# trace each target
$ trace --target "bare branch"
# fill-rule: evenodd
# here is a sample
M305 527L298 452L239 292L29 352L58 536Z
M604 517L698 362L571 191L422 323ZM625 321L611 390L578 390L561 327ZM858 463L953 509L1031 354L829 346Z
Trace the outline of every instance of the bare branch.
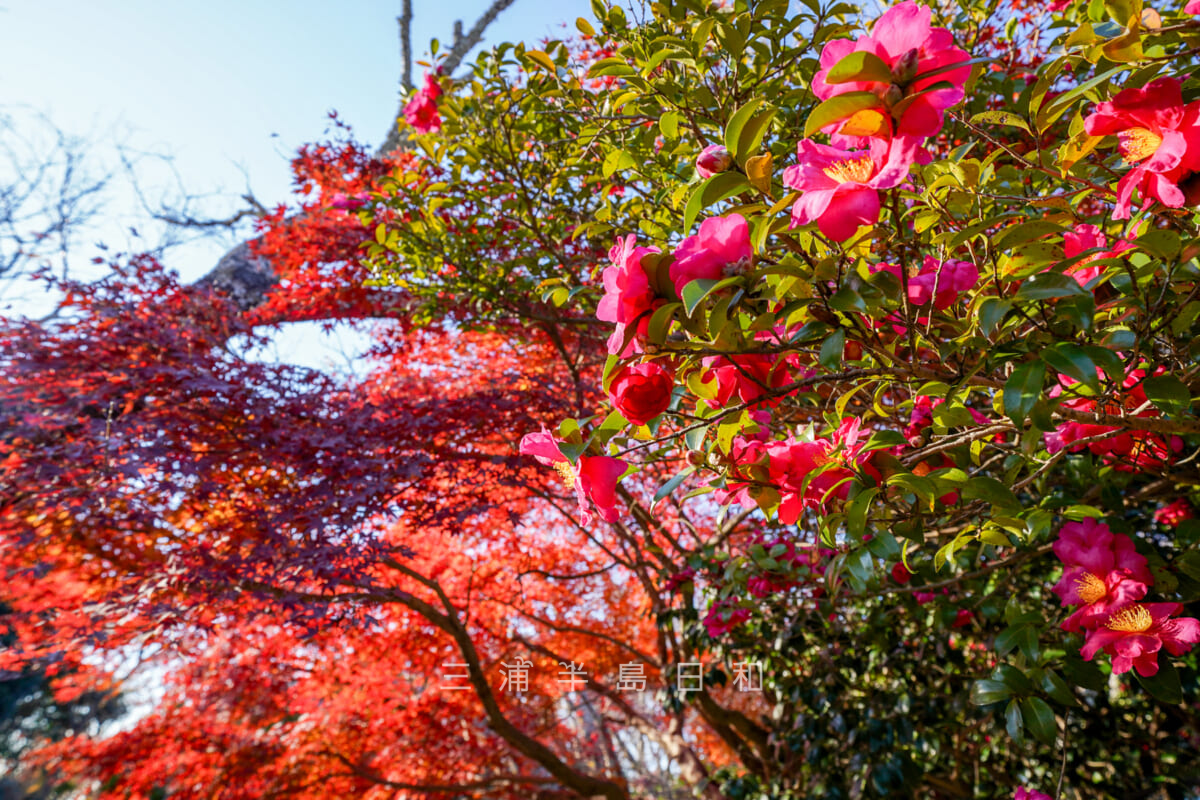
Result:
M414 88L412 77L412 67L413 63L411 39L412 9L412 0L402 0L402 8L401 13L397 20L399 28L399 32L402 67L401 86L406 94Z
M461 35L461 23L456 23L455 39L447 57L441 66L445 74L452 75L465 57L482 39L486 28L497 18L500 13L512 5L516 0L495 0L478 19L465 36Z

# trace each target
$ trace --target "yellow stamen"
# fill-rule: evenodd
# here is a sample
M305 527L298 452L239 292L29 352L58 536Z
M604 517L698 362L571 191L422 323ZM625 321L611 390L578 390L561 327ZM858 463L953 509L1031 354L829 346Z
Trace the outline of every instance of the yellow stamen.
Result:
M1111 630L1119 632L1141 633L1149 629L1153 623L1153 617L1143 605L1134 605L1115 614L1108 620L1107 627Z
M1099 600L1107 595L1107 589L1104 581L1095 575L1087 572L1083 577L1079 578L1076 582L1077 589L1079 596L1085 604L1090 604Z
M1132 128L1118 133L1119 144L1118 149L1127 162L1134 163L1150 158L1157 150L1163 140L1162 136L1146 128Z
M562 461L554 463L554 467L568 486L574 483L576 475L575 469L569 461Z
M824 169L823 172L831 179L839 183L865 183L870 180L874 167L872 160L868 155L857 158L841 160Z

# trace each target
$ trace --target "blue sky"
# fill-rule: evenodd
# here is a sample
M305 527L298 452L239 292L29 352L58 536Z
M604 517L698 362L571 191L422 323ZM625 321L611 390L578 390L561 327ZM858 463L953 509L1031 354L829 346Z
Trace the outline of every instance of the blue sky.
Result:
M232 205L248 185L267 206L286 198L289 184L288 159L299 144L322 137L328 111L336 109L363 141L380 142L396 108L400 61L396 21L400 0L206 0L197 3L174 0L0 0L0 108L42 112L69 133L91 133L100 140L120 139L133 149L171 155L185 187L196 195L224 191ZM488 31L487 43L562 35L560 24L590 13L588 0L517 0ZM425 54L431 36L448 42L455 18L469 28L488 3L484 0L414 0L414 51ZM187 275L205 271L217 244L178 254L177 268ZM167 177L149 166L141 178L151 197ZM121 239L120 225L111 238Z
M289 161L299 144L320 139L328 128L327 112L335 109L363 142L380 143L399 106L400 55L397 28L400 0L113 0L0 0L0 115L30 119L39 114L70 134L89 137L96 170L117 169L118 176L104 202L103 222L90 231L71 263L86 265L102 241L111 253L144 250L159 243L142 205L120 167L117 144L136 156L135 181L147 203L176 205L181 191L200 198L197 216L225 217L245 204L238 197L249 189L267 207L289 200ZM333 369L354 369L367 340L350 330L321 331L315 323L289 326L273 339L273 351L258 357ZM573 33L576 16L590 16L590 0L517 0L487 31L484 47L504 41L531 41ZM431 37L449 42L456 18L469 30L490 0L414 0L413 48L418 58L427 53ZM165 262L189 281L204 275L236 239L232 236L194 241L170 250ZM5 306L36 317L49 309L49 298L35 293L6 297Z

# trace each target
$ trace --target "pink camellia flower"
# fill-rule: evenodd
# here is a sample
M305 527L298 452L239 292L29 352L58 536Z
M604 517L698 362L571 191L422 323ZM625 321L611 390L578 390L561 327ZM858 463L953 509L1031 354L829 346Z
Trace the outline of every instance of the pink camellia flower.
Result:
M709 636L715 639L725 635L736 628L743 622L750 617L750 610L734 606L732 600L726 600L715 603L703 620L703 624Z
M822 100L852 91L873 93L880 98L878 110L868 109L851 117L849 124L835 123L833 129L852 136L869 132L875 126L866 117L881 118L886 114L895 119L896 135L904 137L922 138L935 135L941 130L945 110L963 100L965 84L970 76L970 65L925 78L917 76L969 60L970 55L955 46L953 36L947 29L931 27L932 10L911 0L905 0L886 11L876 22L870 34L853 41L846 39L832 40L824 46L820 59L821 68L812 81L813 92ZM891 70L891 80L862 80L830 84L827 80L830 70L847 55L855 51L868 52L879 57ZM939 82L948 82L951 86L925 91Z
M912 574L903 564L898 562L893 567L891 571L892 578L897 584L904 585L908 583L912 578Z
M365 192L360 192L353 195L348 195L342 192L337 192L333 196L330 202L330 206L335 209L347 211L355 210L365 205L369 199L369 195Z
M921 433L933 423L933 410L945 403L945 398L936 398L925 395L919 395L914 399L909 422L903 432L904 437L908 440L909 444L915 447L921 444ZM990 420L987 416L973 408L966 409L976 423L980 425L990 424Z
M964 608L957 609L955 618L951 623L951 628L961 628L970 625L974 620L974 615L972 611Z
M1064 232L1064 256L1069 260L1088 250L1107 247L1108 241L1106 235L1095 225L1083 225L1077 227L1074 232ZM1120 253L1133 248L1134 244L1127 240L1122 240L1112 249L1093 254L1066 270L1066 274L1070 275L1076 279L1080 285L1086 287L1104 271L1104 265L1093 265L1096 261L1115 257Z
M613 378L610 384L609 393L615 408L621 412L627 420L638 425L645 425L664 412L670 404L674 382L671 374L654 361L624 366Z
M782 495L777 514L783 524L795 524L805 508L821 508L831 499L844 499L848 496L849 482L854 473L835 460L833 443L823 438L812 442L801 442L789 437L788 440L768 443L770 481Z
M688 568L672 574L667 579L662 585L662 592L674 593L686 584L694 582L697 572L694 568Z
M1012 800L1054 800L1051 796L1039 791L1028 789L1020 786L1016 791Z
M414 95L405 107L404 112L405 121L418 132L423 134L440 130L441 120L436 101L443 93L436 76L431 73L426 73L424 77L424 84Z
M907 296L910 303L915 306L923 306L932 302L935 310L944 310L954 304L961 293L970 290L978 283L979 275L977 268L970 262L955 260L939 261L931 256L926 256L919 271L909 275L907 279ZM891 264L878 264L873 271L886 271L896 276L897 280L901 280L901 266Z
M723 145L710 145L704 149L696 159L695 166L697 174L702 178L707 178L727 170L733 165L733 157Z
M772 354L747 354L730 356L709 356L702 359L702 363L706 370L701 379L706 383L712 380L717 382L717 403L722 407L730 405L734 398L743 403L754 402L772 390L777 389L787 384L789 375L785 361ZM764 401L762 405L772 406L778 404L782 398L777 396Z
M761 439L738 435L732 438L729 453L730 466L726 476L726 488L715 490L714 495L716 502L723 504L737 502L744 508L752 508L756 505L755 496L769 480L767 472L767 442Z
M1189 0L1184 9L1184 13L1196 15L1200 13L1200 0Z
M675 261L670 265L669 275L680 294L686 284L696 279L718 279L744 270L751 265L752 251L747 221L741 215L734 213L725 216L708 218L701 223L697 234L684 239L674 253Z
M1155 514L1155 520L1161 524L1174 527L1184 521L1195 517L1195 510L1187 499L1180 498L1159 509Z
M1153 582L1145 557L1137 553L1132 539L1125 535L1112 533L1108 526L1093 519L1064 524L1054 545L1055 552L1064 565L1063 576L1053 588L1064 606L1073 605L1083 606L1064 620L1062 627L1066 630L1094 629L1100 625L1116 610L1142 599Z
M609 353L624 358L643 352L639 340L648 333L649 312L665 301L657 296L642 265L643 259L648 255L660 252L659 248L636 246L636 237L631 234L623 240L618 239L608 253L612 264L605 269L602 276L605 293L598 304L597 319L615 323L616 327L607 342ZM637 328L626 344L627 327L636 323Z
M1169 207L1179 208L1185 205L1185 195L1179 184L1200 166L1200 105L1195 102L1183 105L1180 80L1164 77L1151 82L1144 87L1123 90L1110 101L1098 104L1095 111L1085 119L1085 130L1092 136L1118 135L1118 151L1133 168L1120 179L1113 220L1129 219L1133 192L1140 189L1144 205L1155 199Z
M578 500L582 525L589 525L592 521L591 505L595 506L603 520L610 523L618 521L619 513L615 506L617 485L626 468L625 461L607 456L580 456L576 468L557 446L559 441L548 430L543 431L527 434L522 438L519 449L521 454L534 456L541 464L554 467L568 484L573 486Z
M1179 656L1189 651L1200 639L1200 620L1192 618L1174 618L1183 609L1180 603L1140 603L1127 606L1113 614L1102 626L1090 631L1080 652L1085 660L1092 660L1097 653L1102 650L1112 656L1113 674L1122 674L1134 667L1142 677L1151 677L1158 672L1158 651L1164 647L1171 655Z
M792 208L792 227L816 222L823 235L840 242L850 238L860 226L873 225L878 221L880 210L879 190L894 188L905 180L911 166L918 158L918 147L899 139L888 141L873 138L867 151L850 151L805 140L798 144L798 163L785 169L782 180L785 187L803 192Z
M1068 420L1060 424L1055 431L1044 434L1044 440L1048 451L1053 454L1067 448L1070 452L1079 452L1086 449L1121 471L1132 472L1165 465L1183 449L1183 440L1177 436L1167 436L1143 430L1129 430L1122 427L1072 421ZM1077 397L1060 401L1062 407L1077 411L1119 414L1137 417L1158 417L1161 413L1149 404L1142 383L1148 375L1144 369L1131 370L1122 383L1125 392L1118 398L1120 402L1107 404L1102 408L1092 397ZM1048 395L1057 398L1077 383L1073 377L1058 374L1058 385L1052 388ZM1161 366L1154 374L1160 374L1165 371ZM1094 439L1084 444L1076 444L1082 440Z
M660 252L658 248L636 246L636 236L631 234L623 240L618 239L608 253L612 264L604 269L602 277L605 293L598 303L597 318L604 321L628 325L653 307L656 294L642 265L643 257Z

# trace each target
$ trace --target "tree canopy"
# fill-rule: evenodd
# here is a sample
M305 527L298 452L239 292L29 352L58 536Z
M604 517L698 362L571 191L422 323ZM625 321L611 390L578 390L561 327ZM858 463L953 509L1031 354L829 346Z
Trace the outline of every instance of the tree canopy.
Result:
M1200 103L1198 2L967 0L895 3L876 12L822 0L666 0L629 9L597 0L571 39L494 47L466 66L431 63L406 102L395 149L376 154L345 136L304 148L295 159L296 201L264 216L247 251L271 276L251 294L232 294L219 280L188 286L149 256L117 262L102 282L54 281L66 308L56 319L2 324L0 557L6 670L50 669L64 695L109 686L120 658L148 648L167 677L164 699L128 729L44 743L34 758L42 773L98 797L875 798L1187 798L1200 786L1195 602L1200 599L1200 422L1192 404L1200 388ZM284 325L312 320L361 325L375 336L365 376L334 375L246 358L247 349Z

